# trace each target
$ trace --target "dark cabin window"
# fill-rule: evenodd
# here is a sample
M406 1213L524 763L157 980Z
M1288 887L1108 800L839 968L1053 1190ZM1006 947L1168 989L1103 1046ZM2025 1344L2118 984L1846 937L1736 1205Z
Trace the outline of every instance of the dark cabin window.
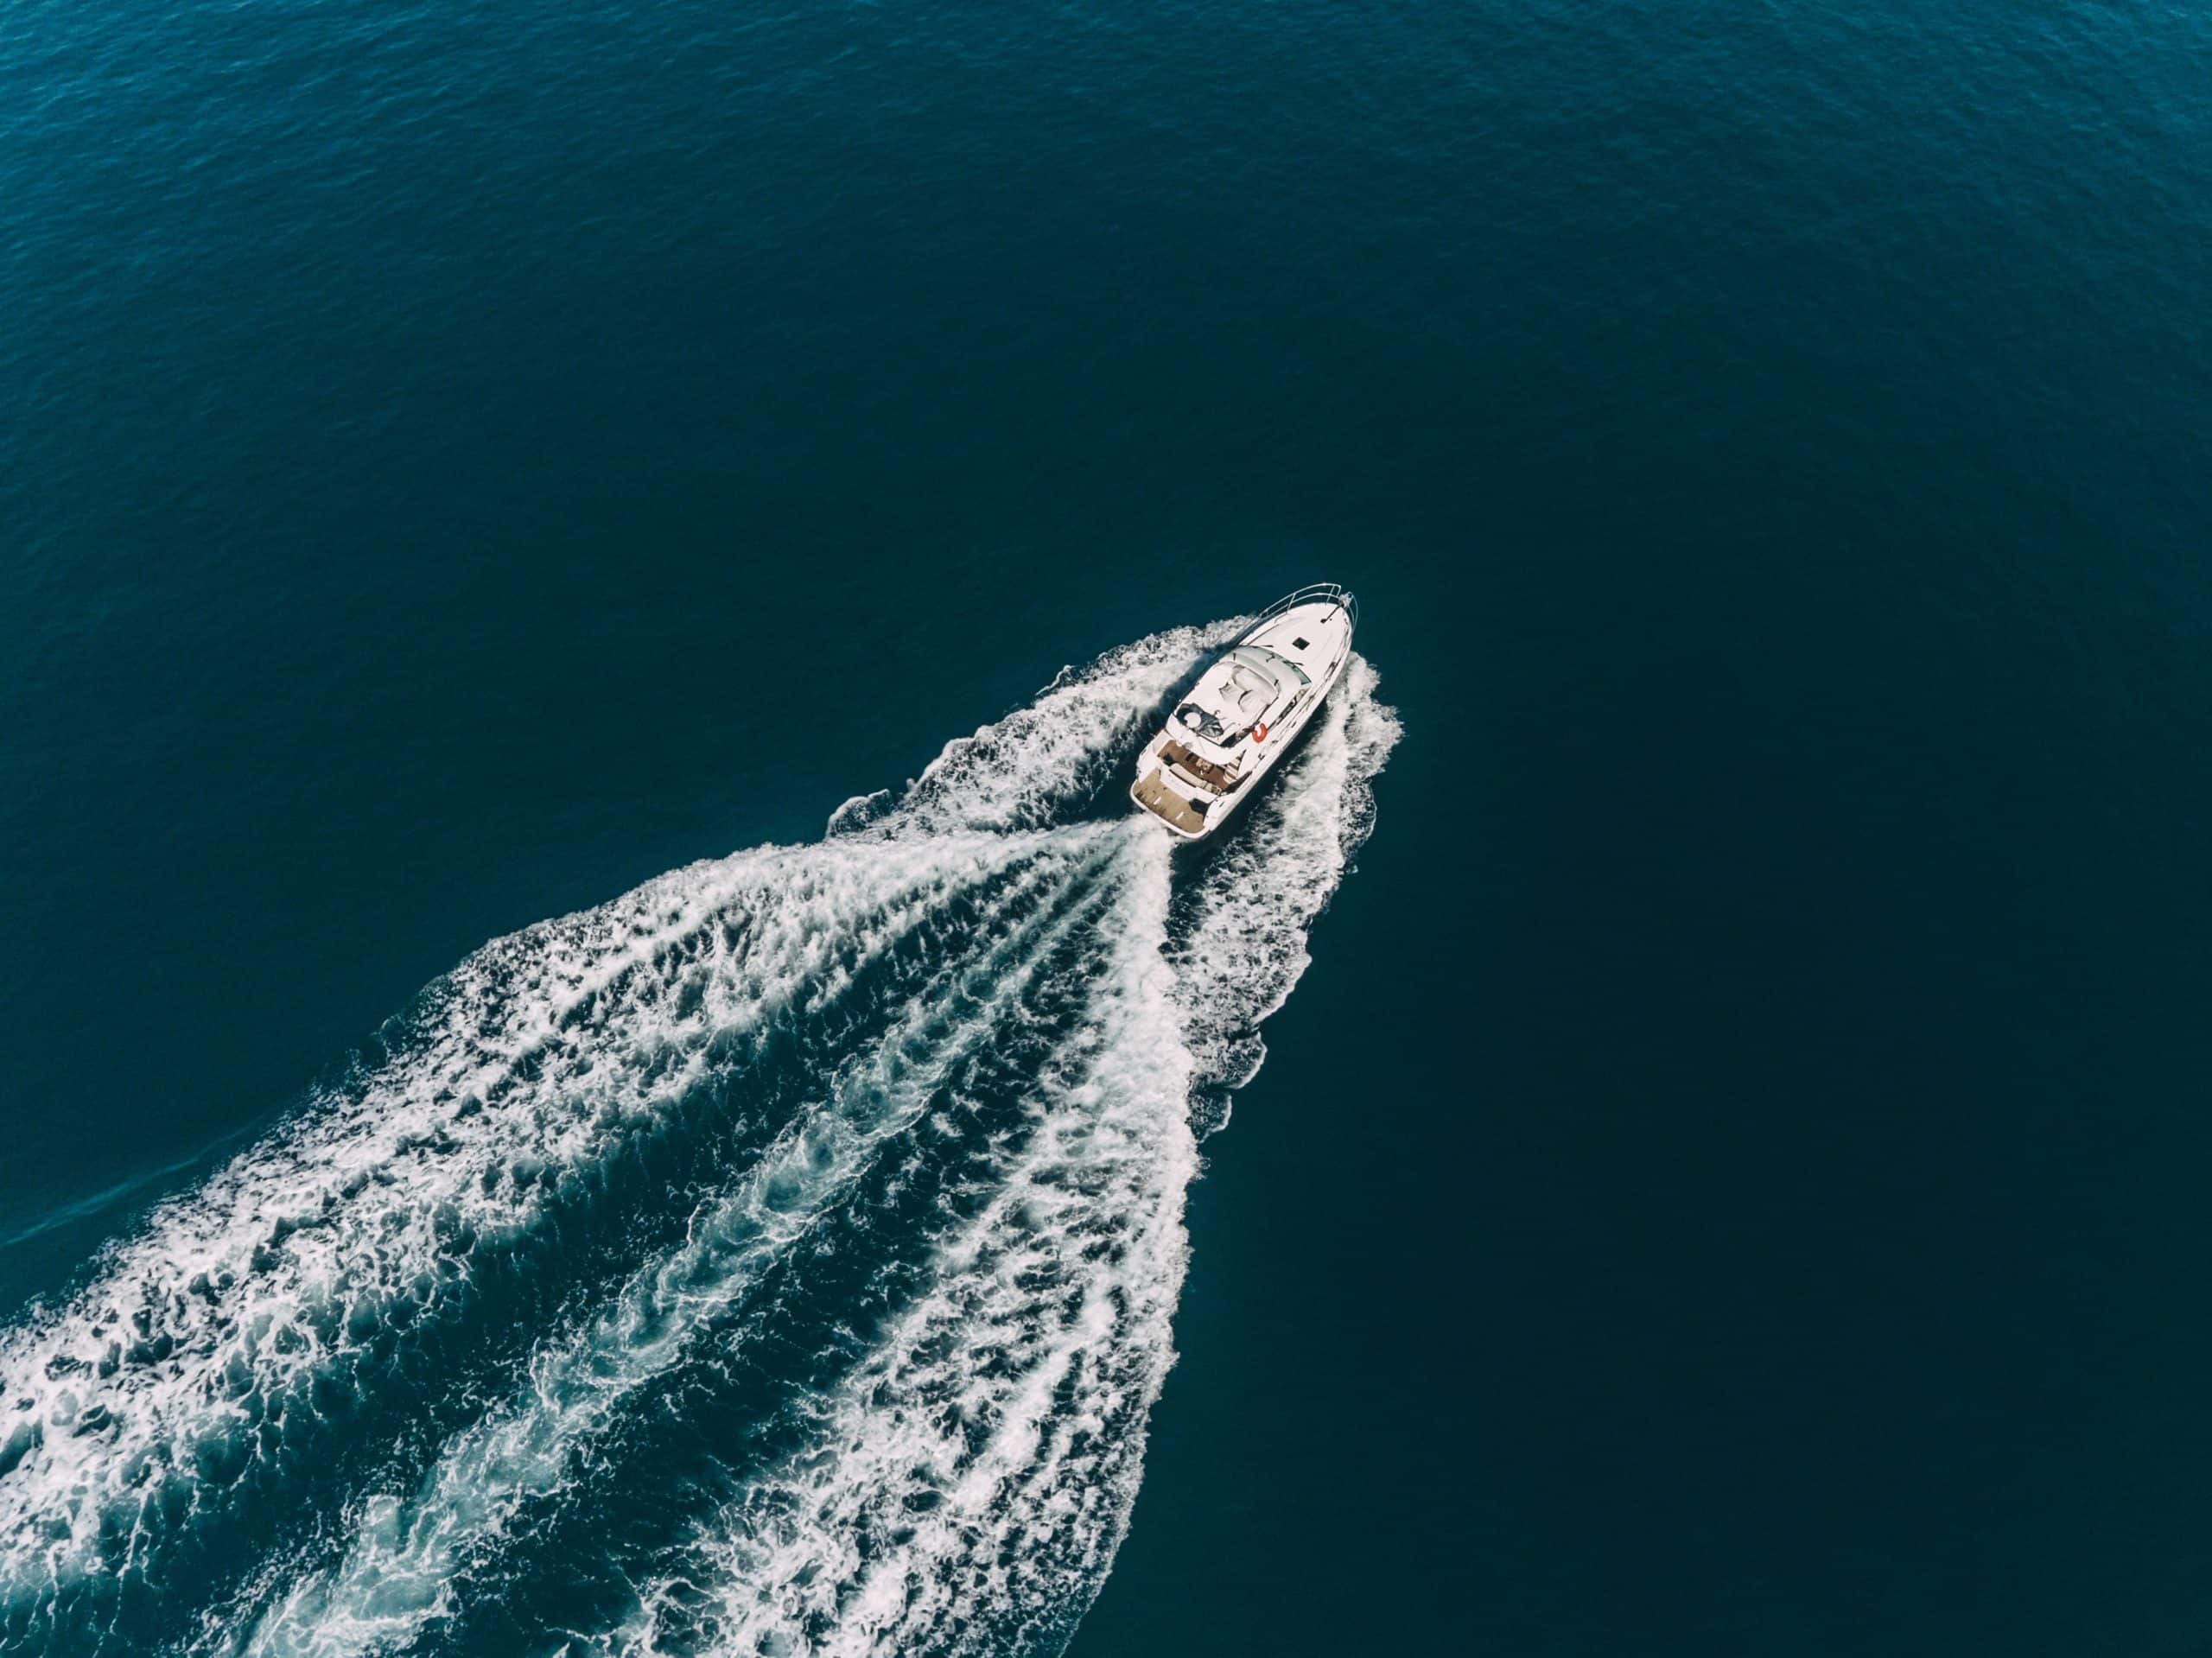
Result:
M1292 640L1294 648L1301 651L1309 648L1309 642L1301 637Z

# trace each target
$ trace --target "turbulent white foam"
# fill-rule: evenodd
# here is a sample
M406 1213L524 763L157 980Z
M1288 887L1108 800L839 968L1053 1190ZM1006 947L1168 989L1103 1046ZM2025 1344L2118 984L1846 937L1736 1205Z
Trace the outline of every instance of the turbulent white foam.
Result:
M635 1615L595 1643L600 1651L861 1654L1023 1650L1064 1637L1109 1566L1139 1481L1145 1420L1173 1356L1170 1320L1184 1273L1183 1195L1197 1166L1188 1104L1194 1083L1246 1081L1261 1060L1256 1025L1282 1005L1306 964L1306 933L1373 824L1370 783L1399 735L1395 716L1375 701L1373 670L1356 657L1325 719L1276 791L1249 807L1250 821L1205 873L1193 924L1171 925L1166 842L1141 823L1149 878L1131 894L1072 1082L1039 1089L1035 1142L1007 1168L999 1194L978 1219L938 1242L931 1287L839 1392L821 1402L810 1446L746 1490L642 1587Z
M815 1407L814 1445L752 1486L690 1540L676 1569L645 1587L635 1617L600 1642L604 1649L851 1654L960 1649L972 1636L989 1649L1019 1649L1020 1633L1080 1610L1109 1560L1135 1490L1145 1419L1172 1356L1169 1322L1184 1271L1183 1195L1197 1164L1185 1106L1191 1064L1179 1041L1173 982L1159 947L1167 918L1169 842L1146 825L1133 825L1138 867L1077 1064L1064 1080L1039 1079L1033 1135L982 1214L938 1241L930 1286L845 1385ZM961 1614L989 1613L988 1628L962 1627Z
M186 1483L190 1503L214 1503L270 1441L257 1434L302 1388L350 1363L380 1331L460 1292L456 1241L493 1242L528 1233L566 1173L587 1166L629 1128L646 1127L709 1066L714 1042L753 1029L780 1009L835 997L862 963L923 921L945 896L1039 852L1035 838L969 837L917 847L768 848L671 873L601 909L542 925L488 946L451 975L424 1045L353 1098L334 1098L157 1214L69 1307L0 1340L0 1420L18 1464L0 1480L0 1596L12 1603L113 1563L99 1534L149 1530Z
M531 1515L614 1473L601 1452L659 1378L712 1367L715 1345L747 1340L746 1299L770 1270L806 1260L880 1161L957 1133L929 1103L971 1051L1023 1029L1018 1123L977 1131L957 1204L929 1211L891 1316L837 1381L797 1403L800 1445L727 1473L729 1499L624 1560L635 1605L602 1630L569 1632L576 1650L860 1654L1049 1648L1066 1636L1109 1566L1139 1481L1146 1418L1173 1356L1170 1322L1185 1269L1184 1197L1219 1096L1258 1066L1258 1024L1282 1005L1306 964L1306 934L1373 823L1370 786L1399 731L1357 657L1302 748L1205 855L1186 860L1147 819L1064 822L1128 755L1176 686L1239 624L1160 634L1061 675L1027 707L950 745L905 791L847 803L818 847L763 849L674 873L611 905L487 945L435 991L402 1051L247 1153L114 1251L74 1302L0 1337L0 1642L54 1611L86 1577L148 1571L200 1516L252 1505L254 1460L287 1455L284 1423L377 1343L467 1293L472 1251L524 1247L635 1137L656 1135L744 1070L747 1042L822 1020L817 1079L751 1162L716 1166L687 1229L611 1273L578 1317L541 1337L514 1387L493 1389L401 1484L368 1477L339 1514L340 1545L276 1559L198 1609L207 1652L334 1655L417 1647L463 1604L480 1565L531 1545ZM836 1014L861 986L885 1001L868 1020ZM1025 1009L1041 994L1060 1012L1039 1024Z
M878 1147L909 1128L970 1047L988 1034L1050 948L1090 913L1039 909L978 959L959 957L918 993L894 1026L835 1076L825 1098L791 1123L736 1185L694 1216L683 1245L636 1274L587 1329L536 1354L523 1388L452 1441L411 1496L378 1493L363 1504L354 1547L338 1567L295 1581L251 1630L242 1649L253 1655L312 1655L317 1658L402 1647L450 1606L455 1572L499 1542L526 1501L550 1494L575 1476L574 1459L640 1389L683 1359L691 1344L850 1187ZM1096 848L1096 829L1062 831L1071 848ZM1074 861L1052 869L1060 879L1083 872ZM976 996L963 988L970 977L984 981ZM232 1630L211 1643L230 1648Z
M1265 1055L1257 1026L1285 1004L1309 962L1307 932L1374 825L1372 782L1402 733L1395 713L1376 700L1376 675L1364 658L1354 656L1322 714L1321 725L1292 764L1283 790L1255 804L1246 822L1227 836L1193 899L1192 924L1175 929L1167 950L1174 964L1185 1037L1198 1058L1200 1079L1215 1091L1241 1086L1255 1074ZM1217 1128L1226 1119L1226 1105L1217 1105L1202 1126Z

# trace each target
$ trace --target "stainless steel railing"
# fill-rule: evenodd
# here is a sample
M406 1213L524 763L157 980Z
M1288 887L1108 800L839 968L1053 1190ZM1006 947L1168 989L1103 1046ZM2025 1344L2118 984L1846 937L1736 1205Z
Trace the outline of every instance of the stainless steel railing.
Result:
M1255 629L1273 617L1297 606L1312 603L1332 602L1344 609L1354 631L1357 626L1358 611L1356 596L1341 584L1324 582L1307 585L1272 603L1258 614L1253 625Z

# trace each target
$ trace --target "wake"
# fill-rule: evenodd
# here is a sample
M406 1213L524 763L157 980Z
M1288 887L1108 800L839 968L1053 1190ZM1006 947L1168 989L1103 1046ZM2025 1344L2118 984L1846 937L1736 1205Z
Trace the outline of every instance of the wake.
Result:
M536 926L477 951L286 1125L107 1251L75 1299L0 1334L0 1648L46 1652L1052 1653L1064 1646L1109 1566L1139 1482L1147 1414L1169 1364L1197 1145L1264 1058L1258 1032L1303 972L1308 931L1373 825L1371 785L1398 733L1357 657L1303 746L1219 846L1187 862L1119 802L1118 781L1139 737L1230 624L1160 634L1065 673L1027 707L950 746L908 787L846 804L819 844L764 848L671 873L600 909Z

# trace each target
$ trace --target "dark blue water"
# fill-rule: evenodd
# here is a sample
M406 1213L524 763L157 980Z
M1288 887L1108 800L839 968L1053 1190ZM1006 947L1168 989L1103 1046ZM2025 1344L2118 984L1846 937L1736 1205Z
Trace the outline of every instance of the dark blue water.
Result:
M907 1648L1122 1653L2201 1651L2211 1623L2205 1206L2212 511L2212 23L2179 5L891 7L21 3L0 23L0 1297L36 1383L35 1449L0 1476L9 1571L50 1558L56 1513L88 1525L75 1579L0 1580L0 1648L203 1651L332 1625L342 1588L440 1515L474 1529L450 1598L377 1638L413 1652L757 1649L732 1598L780 1584L801 1651L878 1630L833 1546L915 1566ZM961 854L815 845L839 802L900 782L1071 664L1320 577L1355 585L1378 683L1253 825L1262 860L1154 869L1085 777ZM1208 1053L1188 984L1214 905L1258 892L1287 905L1252 991L1205 1016L1249 1025L1312 956L1186 1199L1175 1128L1142 1086L1090 1087L1096 1055ZM1031 1509L1001 1490L961 1532L963 1487L861 1409L945 1411L949 1354L989 1400L962 1429L982 1462L1024 1375L1058 1375ZM683 919L585 1006L543 964L606 943L540 932L416 1000L485 942L766 842L790 860L677 880ZM1054 1178L999 1255L1035 1303L998 1306L979 1267L906 1362L899 1322L1079 1112L1128 1108L1134 1153ZM229 1167L270 1174L235 1287L148 1286ZM291 1381L217 1382L232 1298L342 1280L358 1298L307 1310ZM1376 815L1348 880L1282 836L1358 805L1344 753L1368 753ZM568 1438L502 1462L475 1440L537 1363ZM776 1254L751 1210L698 1261L677 1253L764 1168L808 1245ZM831 941L760 1033L726 1010L784 937ZM842 1077L874 1102L790 1168L762 1159ZM1177 1020L1129 1014L1153 924L1181 962ZM314 1142L365 1178L309 1217L283 1210ZM1104 760L1152 683L1085 706ZM895 1041L934 1089L924 1108L867 1068ZM1121 1523L1048 1506L1085 1489L1136 1493ZM1001 801L1045 734L1030 726L981 791ZM1188 1270L1146 1274L1182 1202ZM408 1100L429 1115L419 1144L375 1140ZM1360 751L1356 711L1405 735ZM87 1508L65 1469L118 1482Z

